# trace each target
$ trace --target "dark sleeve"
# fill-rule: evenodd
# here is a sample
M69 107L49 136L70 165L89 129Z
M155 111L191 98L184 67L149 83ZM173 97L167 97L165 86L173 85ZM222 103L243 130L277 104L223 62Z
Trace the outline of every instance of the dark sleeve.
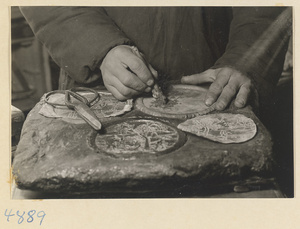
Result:
M230 28L229 41L224 54L215 64L213 68L218 68L226 66L229 66L234 68L249 76L253 81L259 92L267 90L275 86L281 74L289 38L291 32L292 18L291 8L281 7L240 7L238 8L233 8L233 17Z
M20 7L21 11L30 25L38 39L45 45L55 62L74 79L80 83L91 83L97 80L100 76L100 72L99 67L103 59L109 50L117 45L126 44L131 44L131 42L121 31L107 14L104 8L96 7Z

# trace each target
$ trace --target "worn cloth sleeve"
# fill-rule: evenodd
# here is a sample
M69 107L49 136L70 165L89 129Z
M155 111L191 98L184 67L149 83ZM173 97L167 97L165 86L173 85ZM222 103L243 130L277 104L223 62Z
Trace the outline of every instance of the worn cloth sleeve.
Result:
M45 45L53 59L63 70L75 80L80 83L88 84L98 80L101 76L99 67L104 57L110 49L118 45L126 44L131 45L132 43L108 16L104 8L94 7L20 7L21 11L30 25L38 39Z
M272 95L271 92L275 86L281 74L284 60L292 25L291 8L279 7L239 7L237 8L233 8L233 19L230 26L229 41L227 45L225 53L218 59L213 68L230 67L234 68L247 75L253 82L259 93L262 98Z

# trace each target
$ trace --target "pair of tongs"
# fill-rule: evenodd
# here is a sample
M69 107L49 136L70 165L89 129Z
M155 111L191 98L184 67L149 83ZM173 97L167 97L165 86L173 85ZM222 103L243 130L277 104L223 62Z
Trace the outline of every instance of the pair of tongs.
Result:
M94 102L99 100L100 96L98 92L92 89L83 87L78 87L68 90L61 91L63 90L61 90L53 91L47 94L46 97L45 102L53 106L66 106L70 109L75 110L78 115L93 128L96 130L100 130L102 126L102 125L98 118L94 113L90 107L91 107ZM65 104L61 104L49 102L48 99L50 95L57 94L57 93L61 94L65 94ZM79 91L87 91L91 92L95 95L94 96L90 101L84 96L76 92L78 92ZM72 96L75 99L71 99Z

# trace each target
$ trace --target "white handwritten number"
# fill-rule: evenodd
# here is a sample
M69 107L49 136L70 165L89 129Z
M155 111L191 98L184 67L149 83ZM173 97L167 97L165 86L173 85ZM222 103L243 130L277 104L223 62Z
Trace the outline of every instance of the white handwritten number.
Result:
M4 214L7 218L7 222L9 222L9 218L10 216L14 216L16 214L11 214L11 210L12 211L11 209L8 215L7 214L7 208L5 211L5 214Z
M41 225L45 216L46 215L44 211L41 211L37 213L37 217L42 218L40 222L40 226ZM41 214L40 215L40 213L41 213Z
M32 216L37 212L34 210L32 210L28 212L28 216L29 216L27 220L28 223L30 223L34 220ZM32 214L32 212L33 212L33 213Z
M19 216L18 224L21 224L24 220L23 216L25 213L25 212L24 210L22 215L19 215L19 211L18 210L16 214ZM21 220L21 221L20 222L20 220Z

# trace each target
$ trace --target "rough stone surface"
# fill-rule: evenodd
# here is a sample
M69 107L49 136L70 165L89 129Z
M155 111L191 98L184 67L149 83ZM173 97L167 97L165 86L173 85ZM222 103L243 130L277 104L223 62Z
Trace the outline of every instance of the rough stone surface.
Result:
M265 175L270 172L272 160L271 156L272 150L272 142L268 132L248 107L244 109L226 111L233 113L241 113L253 119L257 126L257 133L254 138L247 142L239 144L223 144L214 142L177 130L176 126L183 120L153 117L136 110L131 111L122 117L110 118L103 122L103 128L102 132L97 133L87 125L67 122L59 118L47 118L39 114L41 103L38 103L28 116L24 124L20 140L13 163L13 172L17 185L22 189L59 193L98 193L114 191L125 192L140 192L151 190L171 189L194 181L206 184L238 180L257 175ZM141 147L148 148L147 152L140 150L142 140L138 143L133 141L137 133L127 132L131 147L136 149L131 156L121 150L117 154L113 151L107 153L101 147L101 136L116 131L115 126L121 123L133 124L137 120L152 119L151 123L163 123L161 133L165 131L170 135L170 146L160 150L156 148L151 152L149 142ZM158 137L141 127L138 135L141 139L147 136L153 137L151 141L158 141ZM180 142L173 145L175 139ZM113 139L118 139L120 132ZM168 137L163 140L168 141Z

